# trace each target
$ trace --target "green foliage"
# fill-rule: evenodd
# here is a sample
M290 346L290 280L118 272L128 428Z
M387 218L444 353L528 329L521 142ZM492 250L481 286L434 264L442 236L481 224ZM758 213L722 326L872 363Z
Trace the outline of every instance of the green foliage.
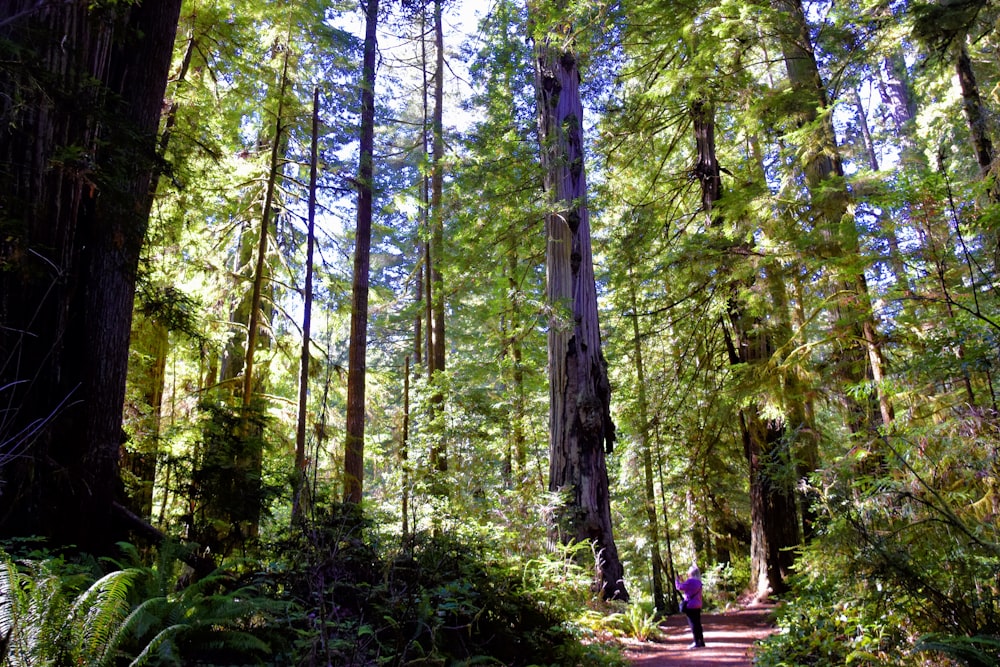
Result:
M915 651L924 652L941 653L956 660L969 667L992 667L1000 663L1000 637L990 636L957 637L945 635L929 635L920 639L915 646Z
M219 573L194 581L180 579L174 561L166 554L155 567L134 567L112 571L77 592L84 576L74 567L57 558L15 561L4 554L0 560L0 588L7 592L0 607L0 663L6 667L20 667L85 665L92 667L159 665L183 666L192 664L241 665L273 655L282 642L270 629L276 616L287 616L287 604L261 597L254 586L240 582L230 574Z
M883 466L872 469L872 456L848 456L828 472L817 500L825 518L821 537L804 550L790 600L783 607L779 620L782 631L765 643L757 658L762 665L815 664L900 665L919 664L935 651L972 664L995 664L995 639L1000 633L1000 599L994 585L1000 562L1000 541L994 521L997 437L995 424L971 414L965 417L961 437L946 428L915 434L916 442L895 435L878 443Z
M616 612L606 618L605 623L616 628L627 636L642 642L658 636L658 618L655 611L646 609L643 604L636 602L629 603L624 612Z
M392 555L380 556L373 546L371 526L348 507L335 507L321 514L306 535L291 535L280 551L298 555L275 571L276 588L286 592L305 613L298 625L298 653L310 664L364 665L379 658L390 664L457 664L548 665L613 664L613 658L602 647L581 645L567 624L566 609L557 607L548 592L560 582L543 583L536 562L524 564L523 575L506 559L498 559L487 545L472 538L455 539L446 535L414 534L407 548ZM562 561L561 568L544 568L548 574L575 568Z
M833 578L824 583L818 579L808 580L793 580L793 596L779 608L778 617L779 632L764 640L755 652L755 664L765 667L789 667L793 666L838 667L845 665L864 665L872 667L889 663L897 653L898 643L903 640L902 628L897 624L901 619L880 613L876 607L856 602L847 596L858 591L846 591L841 588L844 582Z
M192 476L191 498L195 503L194 523L196 540L214 553L225 556L251 542L261 517L271 499L280 489L268 485L264 479L262 465L266 448L265 431L268 420L258 407L235 409L220 404L204 403L202 407L204 414L199 448L201 455L194 468Z

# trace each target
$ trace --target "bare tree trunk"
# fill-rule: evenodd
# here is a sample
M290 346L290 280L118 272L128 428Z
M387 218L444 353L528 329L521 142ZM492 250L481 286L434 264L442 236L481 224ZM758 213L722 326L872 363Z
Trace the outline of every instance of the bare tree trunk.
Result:
M985 179L990 173L994 157L994 150L991 138L986 114L968 51L963 43L960 47L956 59L955 67L961 90L964 111L969 129L973 149L981 174Z
M426 233L428 229L429 191L429 178L421 169L420 180L420 202L417 232L416 254L417 273L414 299L418 309L414 318L414 353L413 360L416 376L419 377L423 363L423 339L424 333L423 322L425 314L429 312L424 303L425 294L425 274L427 270L426 243ZM420 32L422 92L422 115L421 130L422 160L426 162L429 154L427 133L429 118L426 31L426 12L421 8L419 28ZM428 350L430 349L430 335L429 330L427 334Z
M638 428L637 430L644 474L644 505L647 519L646 532L650 545L650 559L652 574L652 587L654 606L659 613L667 613L663 583L663 562L661 557L653 468L649 413L646 391L646 381L641 334L639 324L636 280L630 271L630 316L633 333L633 348L637 387Z
M445 369L445 309L443 279L440 265L443 257L444 231L443 189L444 149L443 124L444 54L442 0L434 0L434 26L436 62L434 84L434 111L432 123L432 163L430 213L431 235L430 241L433 264L429 266L433 285L433 350L427 350L434 358L433 374L430 378L433 386L432 403L435 424L443 420L445 393L443 373ZM434 470L442 473L448 469L447 451L444 440L445 436L442 428L435 434L430 454L431 464Z
M861 133L866 154L871 170L877 172L879 169L879 163L870 129L867 121L867 117L863 103L857 88L853 87L850 90L851 102L854 106L855 114Z
M355 247L349 358L347 411L344 467L345 503L360 504L363 494L366 366L371 229L373 214L374 132L374 93L376 70L378 0L369 0L365 5L366 31L364 46L361 101L360 155L358 182L357 226Z
M288 82L289 49L285 48L279 85L274 135L271 148L268 174L261 218L260 229L253 279L244 363L242 389L242 403L244 410L252 405L254 379L254 365L256 349L261 326L261 308L264 282L265 282L269 235L280 166L281 148L283 144L284 122L284 99Z
M405 544L409 538L409 504L410 498L409 459L410 392L410 358L408 354L405 359L404 376L404 389L403 420L399 456L399 461L401 469L401 515L402 519L401 536Z
M751 589L758 599L765 599L772 594L780 594L786 591L795 557L790 549L799 543L797 527L797 505L793 487L794 471L785 440L785 426L773 420L763 419L755 405L740 411L740 426L750 468L751 536Z
M602 353L592 256L583 149L583 111L579 91L580 74L573 51L538 40L536 44L536 89L544 183L552 210L545 218L546 235L547 302L551 310L548 338L550 392L549 449L550 456L549 491L564 494L565 502L556 521L555 532L562 543L586 541L593 545L598 561L596 586L604 599L629 599L612 530L608 476L605 455L612 451L616 431L610 415L610 391L606 363Z
M300 375L295 457L295 476L293 482L293 494L291 516L293 522L302 515L309 499L304 497L303 492L308 491L307 480L308 464L306 454L306 436L311 336L311 310L313 298L313 257L315 241L315 221L318 163L319 112L320 91L317 86L314 90L313 103L311 152L307 236L306 268L302 333L302 349L300 359Z

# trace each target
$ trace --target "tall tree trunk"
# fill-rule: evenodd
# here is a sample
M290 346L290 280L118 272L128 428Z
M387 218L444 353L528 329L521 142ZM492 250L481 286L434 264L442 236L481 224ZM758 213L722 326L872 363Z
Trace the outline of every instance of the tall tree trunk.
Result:
M262 383L255 367L256 355L262 329L270 323L264 316L264 290L269 281L268 251L272 219L276 227L275 201L285 140L285 97L289 81L289 49L283 48L282 64L277 89L278 97L276 105L274 133L272 139L260 221L248 315L247 332L240 397L243 417L235 435L243 443L235 458L235 476L229 482L234 497L243 497L245 501L239 521L233 522L239 529L229 534L236 538L234 544L258 534L261 507L260 502L263 477L263 423L253 404L254 392ZM216 532L209 524L218 517L212 515L221 508L215 506L215 498L210 498L204 508L208 521L205 526L212 536ZM214 457L219 453L208 449L228 445L211 438L206 444L206 457ZM223 517L229 514L223 509Z
M405 359L404 376L404 389L403 420L399 453L399 462L401 470L401 535L404 545L409 537L409 507L410 501L409 456L410 395L410 358L408 354Z
M517 273L519 262L516 239L510 238L507 255L508 289L510 297L510 329L508 341L508 349L512 366L511 378L514 407L511 417L512 421L510 448L513 462L512 471L516 479L516 486L521 487L527 479L527 444L525 432L525 425L527 414L521 333L522 321L520 287L517 280Z
M134 431L133 436L136 440L129 449L123 449L121 464L123 472L127 471L126 486L127 500L125 504L132 513L146 520L151 520L156 466L159 450L167 360L169 352L169 332L166 326L153 317L145 317L136 322L131 335L135 357L129 366L129 374L138 386L142 387L140 411L148 411L140 420L140 427Z
M252 403L255 378L254 373L254 364L259 333L262 326L261 309L266 272L270 227L273 216L274 202L280 168L281 148L283 144L284 124L284 100L288 83L289 48L284 49L278 92L274 134L271 147L269 165L260 225L260 230L253 277L242 384L242 404L244 409L248 409Z
M985 179L990 173L994 157L994 150L987 120L987 114L979 90L968 51L963 43L959 47L955 65L956 73L960 86L963 104L963 109L969 129L973 149L981 174Z
M430 243L433 263L429 266L433 285L433 350L427 351L434 356L432 405L436 423L442 423L445 397L445 383L443 375L445 368L445 305L441 264L443 256L444 230L443 190L444 148L443 126L444 54L442 0L434 0L434 25L436 64L434 82L434 111L432 123L432 163L430 213L431 233ZM435 434L430 455L432 467L439 472L447 471L448 465L443 428L439 428Z
M422 168L420 178L420 208L418 229L417 258L418 270L415 300L419 309L415 317L414 363L418 378L423 364L423 354L422 349L426 347L428 375L433 375L432 337L430 292L431 282L429 276L430 259L428 242L429 232L430 178ZM423 164L429 163L429 144L428 139L429 115L428 89L429 91L427 49L426 11L423 7L420 12L420 20L422 119L421 129L422 157ZM426 317L426 331L423 325ZM426 345L422 336L426 336Z
M916 105L912 96L905 62L902 55L901 50L896 50L880 61L878 83L880 93L887 106L896 127L897 133L906 148L913 148L909 126L916 115Z
M899 50L881 60L878 75L878 87L880 95L888 110L896 131L896 137L901 147L901 162L916 167L918 171L927 167L926 159L922 151L917 150L913 135L913 119L916 114L916 109L910 89L905 63ZM899 244L898 235L899 222L912 219L908 204L904 204L901 210L890 210L883 219L888 223L882 225L883 233L889 247L889 260L896 282L904 297L903 308L913 313L913 290Z
M5 417L0 438L4 492L0 500L0 527L5 535L44 534L59 543L102 551L124 536L112 522L112 506L120 492L119 459L129 337L139 254L148 222L156 170L156 137L180 9L181 0L164 0L98 10L87 3L38 3L31 0L8 0L0 5L0 43L6 44L0 80L0 209L5 217L4 242L0 254L0 320L5 324L0 334L0 383Z
M871 415L866 406L850 396L844 396L848 411L848 421L852 432L868 432L880 423L888 425L894 420L893 409L885 388L883 356L864 272L850 266L859 255L860 244L849 203L849 193L840 181L844 174L830 113L820 119L819 113L828 107L827 95L816 60L801 0L774 0L774 6L785 19L780 36L787 75L792 89L797 92L799 122L804 125L821 121L813 144L803 150L803 170L811 195L812 208L819 220L821 243L817 251L833 260L836 286L836 318L833 334L834 339L861 342L845 346L838 361L839 371L846 383L857 385L871 378L877 391L878 415Z
M364 47L361 96L360 157L359 163L356 243L355 247L349 356L346 434L344 464L344 497L346 503L359 504L363 494L366 367L371 230L373 214L374 132L374 94L376 71L378 0L369 0L365 3L366 33Z
M798 544L797 517L789 444L785 420L763 419L764 406L752 403L739 410L739 422L750 473L751 523L751 586L759 599L787 590L786 580L792 564L791 548ZM738 300L738 286L732 283L729 287L730 294L728 314L732 331L723 326L730 363L753 367L768 362L777 345L771 332L759 320L749 317L743 304ZM715 205L722 198L721 173L716 152L714 128L714 110L710 103L698 100L692 105L692 118L698 158L697 174L702 185L702 205L713 226L720 226L723 220Z
M555 534L562 543L585 541L593 545L597 558L598 589L604 599L629 599L612 530L608 477L605 455L611 453L616 434L610 413L610 390L606 362L602 353L592 255L583 148L583 110L579 91L580 75L575 54L571 50L540 39L536 41L536 89L544 183L552 211L545 216L546 244L546 296L551 312L548 339L550 393L549 448L550 459L549 490L563 494L566 501L556 521Z
M672 584L677 579L677 573L674 567L674 561L672 541L670 529L670 515L668 511L667 494L662 491L666 489L664 477L662 448L658 427L655 432L656 448L656 461L658 478L661 489L661 503L664 522L664 538L667 554L665 566L665 573L668 583L669 596L668 613L674 613L679 611L679 593Z
M315 222L318 164L319 115L320 89L316 86L313 97L312 130L311 143L306 262L302 334L302 349L300 357L300 373L295 458L295 476L293 480L293 498L291 515L293 522L302 515L310 500L302 494L308 491L307 480L308 465L306 453L306 424L307 420L311 335L311 312L313 297L313 259L315 240Z
M646 381L641 334L639 325L638 302L636 291L636 279L630 269L629 274L630 306L630 318L632 323L634 360L637 386L638 427L637 432L644 475L644 506L647 520L646 525L646 534L650 544L650 559L652 574L652 587L654 606L659 613L667 613L663 584L663 563L661 555L654 480L649 411L646 389Z
M758 599L765 599L771 594L780 594L786 591L794 560L791 548L798 544L797 507L793 484L793 469L786 441L784 424L763 417L755 405L740 411L740 428L747 454L750 470L751 536L751 589Z
M874 143L868 123L864 105L857 88L853 87L850 89L851 103L854 107L855 114L861 134L866 156L871 170L877 172L879 169L879 163Z

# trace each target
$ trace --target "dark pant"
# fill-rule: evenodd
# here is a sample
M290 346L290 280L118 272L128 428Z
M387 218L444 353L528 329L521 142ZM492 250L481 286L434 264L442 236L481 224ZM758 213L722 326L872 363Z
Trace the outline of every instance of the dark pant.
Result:
M698 646L705 646L703 631L701 620L701 608L693 609L688 608L684 610L686 616L694 639L694 643Z

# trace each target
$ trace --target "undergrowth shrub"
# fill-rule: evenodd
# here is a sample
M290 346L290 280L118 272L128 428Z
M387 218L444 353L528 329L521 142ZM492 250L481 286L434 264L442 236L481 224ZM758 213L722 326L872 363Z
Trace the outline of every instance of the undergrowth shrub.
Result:
M476 535L418 534L401 548L385 549L374 526L353 507L334 506L269 546L265 560L226 563L226 568L201 577L181 564L174 549L162 548L151 566L140 562L138 552L129 548L124 562L104 562L104 572L93 559L80 566L45 553L16 559L0 555L0 656L0 667L132 667L272 665L360 667L420 665L615 666L624 664L613 649L601 643L579 623L571 621L592 598L584 568L572 560L572 550L526 561L512 558Z
M657 613L642 603L633 601L626 605L624 611L616 612L604 618L602 623L609 626L618 633L636 640L644 642L659 635L658 620Z
M287 610L287 605L260 595L255 587L229 573L219 572L197 580L185 581L168 548L155 565L115 568L96 579L80 565L49 554L15 560L3 553L0 559L0 661L3 667L69 666L108 667L275 664L275 649L283 645L274 620Z
M878 459L846 457L817 477L817 508L823 517L818 536L801 554L790 594L779 618L780 632L766 641L756 656L761 667L792 665L1000 665L1000 529L1000 500L995 493L1000 479L999 440L993 420L969 419L962 433L911 434L911 440L898 436L878 442Z
M511 565L509 559L499 557L485 541L464 533L461 537L423 533L413 536L403 549L384 555L375 548L373 526L350 508L334 506L306 532L296 531L274 550L279 553L294 554L294 559L273 566L276 587L304 612L296 627L298 633L297 652L301 665L440 665L491 664L512 667L532 665L620 665L605 646L581 642L575 627L567 621L568 597L576 601L577 592L567 592L549 579L560 571L575 579L580 574L567 566L535 561Z

